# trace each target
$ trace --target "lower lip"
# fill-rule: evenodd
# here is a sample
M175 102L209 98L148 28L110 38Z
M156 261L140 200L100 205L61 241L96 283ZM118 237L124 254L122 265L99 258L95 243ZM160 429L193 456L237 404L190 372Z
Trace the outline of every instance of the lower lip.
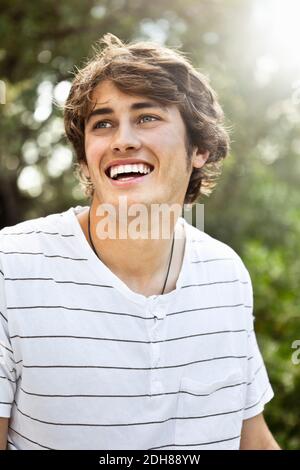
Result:
M115 186L125 188L130 187L134 185L143 183L146 179L147 178L152 174L154 170L153 171L143 176L138 177L134 177L130 179L122 181L123 180L115 180L108 177L109 180L112 185Z

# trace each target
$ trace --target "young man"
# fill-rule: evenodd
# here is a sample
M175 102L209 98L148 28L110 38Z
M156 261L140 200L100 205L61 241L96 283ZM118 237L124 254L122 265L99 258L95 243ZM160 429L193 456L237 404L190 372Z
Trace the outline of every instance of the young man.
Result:
M200 194L210 194L228 149L228 137L222 123L223 116L215 94L203 76L178 52L149 43L124 44L115 36L108 34L101 40L104 46L75 77L65 108L66 133L76 152L82 179L91 198L91 207L78 207L3 229L0 233L1 390L0 394L1 448L23 449L279 449L263 419L262 410L273 394L253 329L251 279L241 259L230 247L188 224L180 215L184 203L193 204ZM163 206L176 209L167 236L161 236L169 211L153 222L151 209ZM143 237L132 230L136 206L142 207ZM124 201L128 207L128 219L119 211ZM153 230L159 228L159 236L153 236ZM108 225L108 236L103 236Z

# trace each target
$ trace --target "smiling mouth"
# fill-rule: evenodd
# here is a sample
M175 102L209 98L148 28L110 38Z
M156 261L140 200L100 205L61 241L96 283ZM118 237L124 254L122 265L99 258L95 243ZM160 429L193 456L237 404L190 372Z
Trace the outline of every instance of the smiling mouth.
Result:
M154 169L154 166L149 164L128 164L126 165L118 165L109 167L105 172L107 176L111 179L115 181L127 181L144 177L151 173Z

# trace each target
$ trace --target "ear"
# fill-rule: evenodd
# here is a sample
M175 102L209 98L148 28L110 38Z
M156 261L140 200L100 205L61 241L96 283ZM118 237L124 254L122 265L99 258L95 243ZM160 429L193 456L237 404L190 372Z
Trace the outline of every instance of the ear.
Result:
M192 166L195 168L201 168L206 162L209 157L209 150L201 151L197 148L195 149L194 150L192 156Z

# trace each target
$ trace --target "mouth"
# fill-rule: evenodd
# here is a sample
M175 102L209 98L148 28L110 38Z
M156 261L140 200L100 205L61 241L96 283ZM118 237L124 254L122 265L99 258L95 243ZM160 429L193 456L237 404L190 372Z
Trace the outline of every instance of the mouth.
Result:
M141 162L139 163L134 163L118 164L110 165L105 171L106 176L110 179L113 184L119 185L123 185L127 183L143 182L154 170L154 166L147 163Z

